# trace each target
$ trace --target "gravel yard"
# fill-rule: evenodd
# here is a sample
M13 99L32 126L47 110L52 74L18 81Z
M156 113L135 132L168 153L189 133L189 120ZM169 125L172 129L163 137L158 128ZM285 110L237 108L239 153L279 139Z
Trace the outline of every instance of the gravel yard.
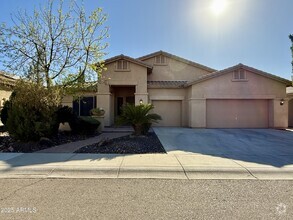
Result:
M154 132L149 132L149 134L145 136L134 136L130 135L114 139L101 141L102 142L87 146L83 147L74 153L91 153L114 154L135 154L158 153L166 153L166 152L158 138Z
M58 135L54 136L53 137L49 139L47 138L43 138L39 141L35 142L28 142L26 143L15 141L9 136L8 132L0 132L0 152L16 152L29 153L49 148L55 146L71 142L82 140L99 135L99 133L98 133L91 135L75 135L67 133L58 133Z

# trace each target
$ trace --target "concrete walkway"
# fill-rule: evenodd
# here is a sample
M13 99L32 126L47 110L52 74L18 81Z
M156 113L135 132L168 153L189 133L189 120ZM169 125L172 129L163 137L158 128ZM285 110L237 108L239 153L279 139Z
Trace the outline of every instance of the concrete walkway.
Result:
M42 150L35 152L38 153L72 153L81 148L85 146L97 143L103 140L112 139L124 136L131 134L130 132L120 132L116 133L102 133L101 135L90 138L87 139L74 142L72 142L60 145Z

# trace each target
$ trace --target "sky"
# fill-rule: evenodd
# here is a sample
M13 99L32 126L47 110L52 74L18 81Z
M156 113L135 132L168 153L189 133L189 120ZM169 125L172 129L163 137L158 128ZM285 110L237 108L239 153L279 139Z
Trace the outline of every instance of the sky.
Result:
M110 36L108 40L109 46L106 51L108 52L107 58L121 54L136 58L157 51L162 50L207 66L219 70L241 63L291 80L292 70L291 62L292 58L290 48L291 42L287 35L293 34L293 0L226 0L225 8L221 2L214 11L213 2L222 0L83 0L88 12L100 6L108 16L106 24L110 28L109 32ZM10 24L10 14L20 9L32 10L34 6L41 4L45 0L1 0L0 17L0 23L5 22Z

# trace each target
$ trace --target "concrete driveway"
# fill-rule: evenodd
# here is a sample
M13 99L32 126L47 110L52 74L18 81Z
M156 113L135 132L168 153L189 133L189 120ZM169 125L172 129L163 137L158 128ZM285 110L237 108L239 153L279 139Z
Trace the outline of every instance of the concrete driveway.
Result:
M185 155L207 155L219 158L228 158L240 164L246 161L245 167L247 163L251 164L263 164L278 167L282 167L288 165L293 165L293 132L283 130L265 129L200 129L178 128L155 127L153 128L168 154Z

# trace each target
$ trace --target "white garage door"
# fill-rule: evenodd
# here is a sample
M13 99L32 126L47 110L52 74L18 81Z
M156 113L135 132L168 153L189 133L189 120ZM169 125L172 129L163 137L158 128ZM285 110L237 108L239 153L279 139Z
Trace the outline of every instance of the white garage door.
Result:
M155 100L151 102L154 106L154 112L158 114L162 117L162 119L158 124L154 124L154 126L181 126L181 101L159 100Z
M207 127L210 128L268 128L269 110L268 100L207 100L207 112L206 116L207 122Z

